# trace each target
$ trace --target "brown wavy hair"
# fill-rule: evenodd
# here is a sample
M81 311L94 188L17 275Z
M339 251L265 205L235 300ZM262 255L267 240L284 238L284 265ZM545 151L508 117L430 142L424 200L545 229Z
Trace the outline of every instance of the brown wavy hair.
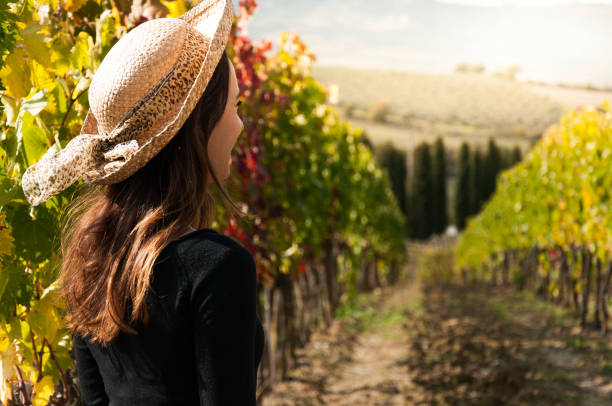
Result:
M69 331L106 346L121 330L134 335L138 332L131 326L136 321L148 322L146 299L155 260L166 245L186 232L190 225L197 229L210 227L215 215L215 201L207 187L210 175L233 211L245 217L216 176L209 161L207 146L211 132L224 113L229 89L230 60L225 52L201 98L182 127L166 146L143 167L123 181L109 185L82 185L85 189L67 208L60 238L62 262L59 275L62 296L67 306L66 321Z

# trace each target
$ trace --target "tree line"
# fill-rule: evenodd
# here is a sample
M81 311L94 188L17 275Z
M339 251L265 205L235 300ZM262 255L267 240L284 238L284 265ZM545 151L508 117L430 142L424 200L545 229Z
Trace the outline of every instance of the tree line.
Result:
M412 168L408 167L408 156L407 152L394 146L393 142L386 142L376 147L375 152L378 165L386 170L390 179L392 190L400 208L406 217L409 237L415 239L426 239L432 235L444 233L448 226L453 224L460 230L465 229L467 218L476 214L495 191L496 179L499 173L521 161L522 153L519 146L509 147L500 147L492 137L484 148L463 142L457 154L446 147L442 138L438 137L434 142L421 141L412 152ZM454 185L449 184L450 179L454 179ZM370 141L369 147L375 149Z

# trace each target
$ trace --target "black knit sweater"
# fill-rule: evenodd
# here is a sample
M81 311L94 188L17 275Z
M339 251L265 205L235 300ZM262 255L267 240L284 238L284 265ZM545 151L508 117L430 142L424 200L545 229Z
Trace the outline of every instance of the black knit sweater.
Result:
M211 229L201 229L182 236L164 248L155 265L148 302L150 315L148 325L137 324L138 335L133 335L121 332L106 349L78 335L73 335L78 382L84 405L140 406L175 405L255 405L257 370L263 352L264 332L259 318L256 313L256 268L252 254L236 241Z

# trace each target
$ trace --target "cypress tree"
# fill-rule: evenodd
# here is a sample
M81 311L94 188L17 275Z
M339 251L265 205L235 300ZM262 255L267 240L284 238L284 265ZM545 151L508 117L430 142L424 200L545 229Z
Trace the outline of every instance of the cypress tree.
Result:
M511 148L507 147L504 147L500 149L501 155L501 159L500 172L513 166L513 152Z
M512 160L511 158L512 165L514 165L518 163L522 160L522 155L521 150L519 146L514 146L513 150L512 151Z
M485 181L484 201L488 200L494 192L495 188L496 180L497 176L501 169L501 154L499 149L493 138L490 138L488 145L488 148L485 166L485 171L484 175L486 180Z
M420 239L424 239L430 236L432 231L431 224L433 209L432 205L433 195L430 148L428 143L422 142L415 148L414 155L414 172L412 190L412 204L411 202L414 230L414 237Z
M510 163L510 157L509 152L510 152L506 147L501 146L499 149L500 156L499 169L500 172L509 167Z
M432 231L435 233L443 233L448 225L447 206L446 181L446 157L444 144L442 138L438 137L434 145L434 155L433 159L434 163L433 170L433 208Z
M408 230L408 234L409 238L416 238L416 234L415 227L416 229L415 220L415 211L416 209L414 205L414 195L412 191L412 185L409 181L406 188L406 225Z
M484 160L480 148L474 148L471 155L470 164L470 179L469 214L475 214L479 212L485 200L486 180L484 170Z
M457 177L455 199L455 220L457 228L460 230L464 229L466 224L466 220L469 214L470 206L471 187L470 158L470 150L469 145L465 142L463 142L460 148L458 163Z
M375 149L373 144L369 136L365 130L363 130L361 135L360 138L361 143L363 143L370 151L375 152Z
M402 212L406 215L407 213L406 194L406 178L407 172L406 157L404 152L398 149L391 142L387 142L376 148L376 158L379 166L387 171L390 179L392 191Z

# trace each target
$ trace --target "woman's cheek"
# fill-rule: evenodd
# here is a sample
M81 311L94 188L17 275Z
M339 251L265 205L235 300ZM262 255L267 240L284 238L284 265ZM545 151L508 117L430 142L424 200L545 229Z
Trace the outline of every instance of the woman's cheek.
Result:
M236 121L238 130L236 131L240 134L243 131L244 127L244 125L242 119L237 115Z

